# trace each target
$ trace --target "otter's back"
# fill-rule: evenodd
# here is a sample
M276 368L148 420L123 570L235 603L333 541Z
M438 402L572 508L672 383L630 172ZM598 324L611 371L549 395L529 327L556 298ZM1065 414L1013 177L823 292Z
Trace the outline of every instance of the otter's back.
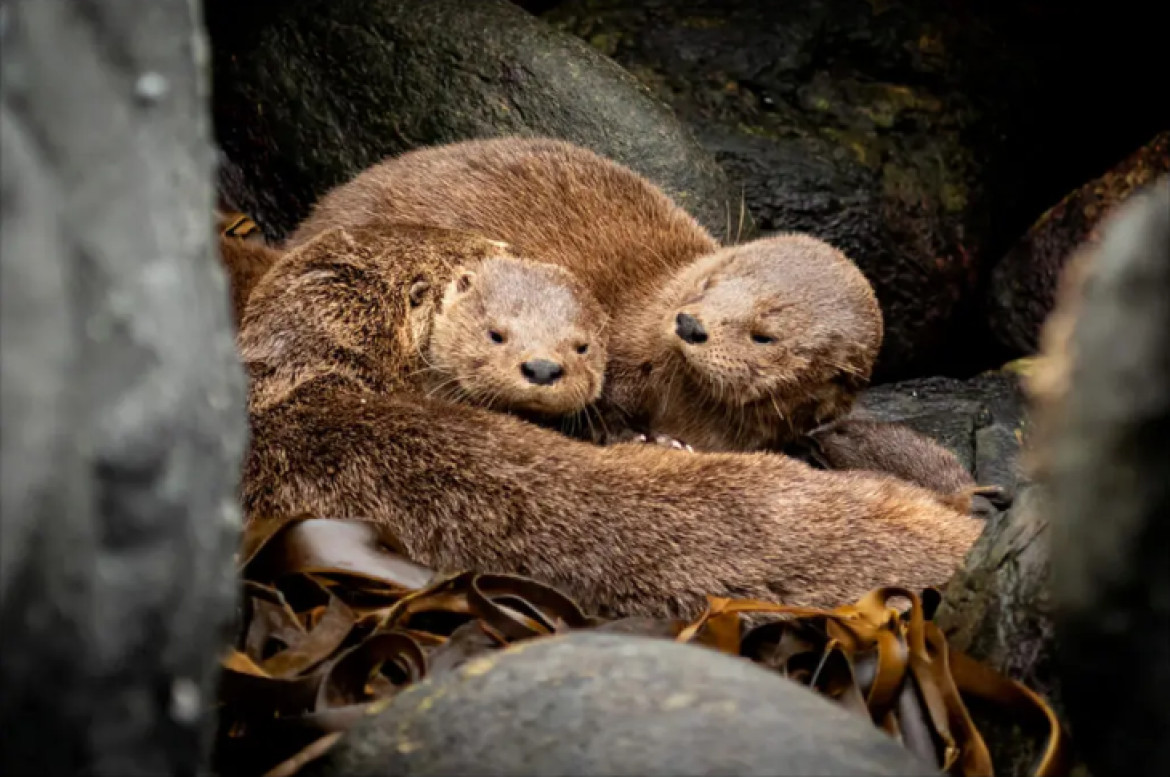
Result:
M361 229L402 221L477 232L489 238L506 241L521 255L570 268L610 311L632 296L650 291L669 273L719 246L709 233L659 189L634 172L585 149L557 140L509 138L471 141L416 150L378 164L327 194L290 240L290 248L333 226Z

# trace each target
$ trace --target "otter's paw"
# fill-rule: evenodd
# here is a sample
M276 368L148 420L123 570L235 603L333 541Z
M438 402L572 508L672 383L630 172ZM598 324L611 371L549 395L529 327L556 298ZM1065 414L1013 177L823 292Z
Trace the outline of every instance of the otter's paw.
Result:
M668 435L657 433L653 433L649 435L641 434L637 436L636 442L647 444L653 444L672 449L682 450L693 453L694 449L689 445L682 441Z

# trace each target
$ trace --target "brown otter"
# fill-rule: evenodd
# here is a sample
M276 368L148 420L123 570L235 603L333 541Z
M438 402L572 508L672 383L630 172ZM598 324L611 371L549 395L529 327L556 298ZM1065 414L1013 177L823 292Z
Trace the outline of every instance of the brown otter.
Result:
M556 416L581 410L600 395L606 357L605 314L574 278L561 268L517 258L504 244L467 233L412 225L394 225L381 233L377 243L356 244L340 232L285 256L264 275L251 293L238 342L243 361L265 372L251 399L261 407L277 401L328 363L330 375L338 372L370 391L385 392L407 387L432 395L499 409ZM262 327L247 325L257 315L267 323Z
M262 276L280 259L281 252L257 241L221 235L219 246L219 256L228 281L231 298L233 321L238 330L240 325L249 295Z
M563 266L581 280L611 315L610 358L602 407L608 435L622 440L633 432L664 433L706 450L752 450L774 447L848 410L856 391L866 384L882 337L882 317L869 283L849 260L820 240L804 235L783 235L721 250L709 233L656 187L632 171L573 144L547 139L508 138L473 141L417 150L374 166L326 195L288 242L293 247L335 225L370 235L398 220L468 230L511 243L521 254Z
M524 574L564 588L589 609L608 614L694 616L709 593L825 606L851 601L875 585L899 584L915 587L944 583L978 534L982 523L941 505L930 492L890 477L850 472L825 472L776 454L679 453L647 445L596 446L573 440L505 414L428 397L397 377L408 357L389 352L413 343L422 324L407 303L416 279L400 272L393 288L383 268L393 264L348 241L340 230L330 230L299 248L260 283L249 305L241 338L250 375L251 444L243 481L243 501L249 519L307 511L320 516L363 517L387 525L411 558L446 571L465 568ZM384 278L381 309L357 299L351 280L365 272ZM417 251L434 251L434 238L411 231L400 238L426 241ZM315 308L339 310L323 317L288 314Z
M935 492L943 503L961 512L988 515L996 508L1010 504L1010 496L1000 486L978 486L971 474L954 453L933 440L902 424L858 418L843 418L815 429L808 435L811 457L820 464L830 469L845 470L864 470L887 473Z

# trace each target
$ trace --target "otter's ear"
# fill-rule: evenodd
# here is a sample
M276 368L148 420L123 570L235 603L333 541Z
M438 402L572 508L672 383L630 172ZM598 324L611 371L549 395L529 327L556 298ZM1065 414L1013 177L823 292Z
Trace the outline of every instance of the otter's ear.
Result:
M470 289L474 278L474 273L470 271L462 271L458 277L456 283L456 290L460 293L465 293Z
M408 292L408 296L411 307L417 307L424 301L426 293L431 289L431 281L421 278L414 281Z

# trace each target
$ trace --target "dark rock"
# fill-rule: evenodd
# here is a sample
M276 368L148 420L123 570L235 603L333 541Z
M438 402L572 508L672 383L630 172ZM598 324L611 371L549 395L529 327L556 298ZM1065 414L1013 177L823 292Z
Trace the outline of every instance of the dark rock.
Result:
M1022 488L1009 512L994 515L966 559L964 568L951 579L934 620L948 637L951 646L981 660L1044 696L1061 715L1063 702L1055 664L1054 627L1049 588L1049 524L1041 497L1035 485ZM1024 732L1008 726L975 705L973 712L997 765L996 774L1027 776L1045 743L1032 732Z
M353 729L321 762L310 765L305 775L552 775L819 775L936 774L934 769L921 763L870 723L812 692L747 661L700 648L651 638L582 633L563 638L542 639L476 660L453 673L419 683L399 695L384 712Z
M2 325L0 329L0 468L3 571L0 575L0 772L7 774L194 774L203 759L211 681L236 596L231 560L240 516L234 500L245 433L242 374L234 354L225 284L211 247L213 172L197 3L173 0L151 4L85 3L4 3L0 8L0 171Z
M1010 372L989 372L967 380L938 377L911 380L873 387L862 394L853 413L855 417L902 423L935 440L955 453L980 485L998 485L1012 493L1020 481L1019 454L1027 427L1026 408L1018 377Z
M739 213L738 191L732 196L722 169L668 110L628 73L575 38L555 30L504 0L308 0L240 3L214 0L208 3L208 21L214 43L216 133L228 161L223 180L227 198L254 218L271 240L286 236L324 192L381 159L420 146L511 134L544 135L571 140L630 166L661 186L710 229L722 235Z
M1170 597L1170 377L1170 178L1166 177L1124 206L1109 223L1093 265L1072 339L1073 361L1069 394L1061 404L1046 454L1053 526L1053 593L1056 604L1060 673L1076 740L1094 774L1157 774L1170 770Z
M1150 8L1072 9L1056 0L998 3L819 0L797 3L724 0L566 0L542 17L585 39L650 85L694 129L697 139L744 185L746 202L763 230L807 230L838 246L857 262L873 283L887 318L887 336L876 373L881 381L948 370L967 375L1003 361L987 347L981 308L989 268L1044 207L1167 125L1165 101L1152 100L1131 73L1162 70L1157 22ZM1100 101L1084 104L1089 83Z
M1098 227L1104 216L1138 190L1170 171L1170 130L1158 134L1147 144L1100 177L1070 193L1038 219L1024 236L994 268L989 291L989 320L992 331L1002 344L1014 354L1033 353L1036 349L1040 328L1053 305L1057 281L1066 260L1079 245L1098 240Z

